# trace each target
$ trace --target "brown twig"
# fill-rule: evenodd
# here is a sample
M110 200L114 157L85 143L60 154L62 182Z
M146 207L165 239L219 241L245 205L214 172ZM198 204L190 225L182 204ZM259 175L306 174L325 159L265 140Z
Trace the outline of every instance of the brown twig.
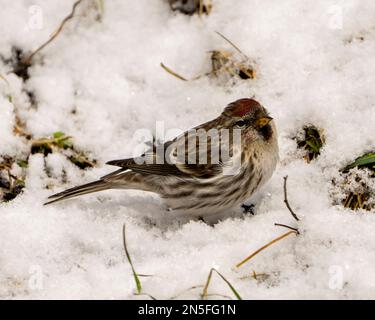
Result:
M270 246L275 243L290 235L291 234L297 234L297 232L293 230L292 230L274 239L267 244L263 246L257 250L249 256L236 265L237 269L238 268L247 262L251 259L256 255Z
M82 1L83 0L79 0L74 3L70 14L64 18L57 30L55 31L47 41L40 46L34 51L22 60L23 65L30 65L33 57L55 39L59 34L62 30L66 22L73 18L74 15L77 7Z
M286 205L291 214L296 221L299 221L299 219L290 206L287 198L287 182L288 176L285 176L284 179L284 202Z
M275 226L285 227L286 228L294 231L298 234L300 234L298 229L287 225L278 223L274 223Z

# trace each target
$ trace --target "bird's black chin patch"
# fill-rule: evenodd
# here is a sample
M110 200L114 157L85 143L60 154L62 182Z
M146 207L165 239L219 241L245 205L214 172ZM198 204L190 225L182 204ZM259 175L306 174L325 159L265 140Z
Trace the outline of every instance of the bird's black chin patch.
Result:
M264 139L265 140L267 141L272 138L273 132L272 127L268 124L264 126L258 130L260 134Z

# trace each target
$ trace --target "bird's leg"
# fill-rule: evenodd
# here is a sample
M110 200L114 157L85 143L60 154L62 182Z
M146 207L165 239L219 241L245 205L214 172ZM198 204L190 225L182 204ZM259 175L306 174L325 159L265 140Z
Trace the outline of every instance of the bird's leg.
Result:
M254 204L248 204L250 205L244 204L241 205L241 206L243 209L243 213L248 214L249 212L252 216L253 215L255 214L254 210L255 206Z

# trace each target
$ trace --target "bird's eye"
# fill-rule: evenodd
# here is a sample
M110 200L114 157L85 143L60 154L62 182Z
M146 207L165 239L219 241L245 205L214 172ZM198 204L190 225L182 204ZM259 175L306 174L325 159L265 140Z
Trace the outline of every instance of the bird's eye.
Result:
M235 125L239 127L244 127L246 125L246 121L242 120L238 120L240 121L237 121Z

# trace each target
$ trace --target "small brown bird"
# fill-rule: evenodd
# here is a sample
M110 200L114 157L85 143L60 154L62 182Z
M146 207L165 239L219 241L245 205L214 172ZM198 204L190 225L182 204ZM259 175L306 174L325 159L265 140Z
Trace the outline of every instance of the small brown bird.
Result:
M222 211L242 203L251 196L270 178L276 166L278 159L278 151L277 134L275 125L265 108L253 99L240 99L229 104L217 118L192 129L164 144L137 158L133 158L109 161L108 163L121 168L93 182L69 189L49 197L47 204L89 193L110 189L135 189L157 193L164 199L169 208L200 216Z

